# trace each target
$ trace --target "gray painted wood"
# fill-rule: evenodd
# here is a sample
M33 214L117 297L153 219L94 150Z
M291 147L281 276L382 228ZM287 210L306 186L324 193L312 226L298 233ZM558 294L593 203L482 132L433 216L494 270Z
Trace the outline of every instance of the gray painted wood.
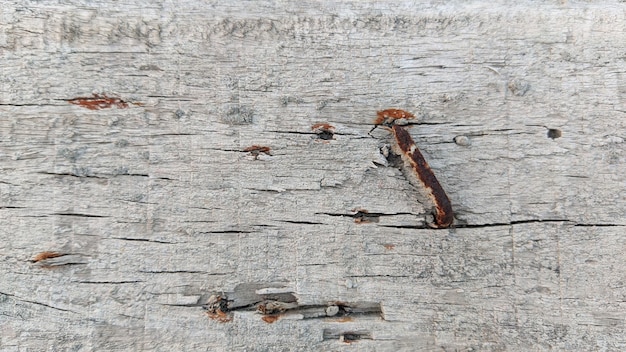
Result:
M218 2L174 1L93 3L85 1L7 1L0 12L1 83L0 88L0 346L3 351L74 350L418 351L585 350L625 350L625 222L626 5L622 2L517 2L514 6L497 2L348 2ZM427 229L431 205L417 202L418 192L397 168L386 166L381 151L392 141L382 128L369 133L377 109L404 108L420 118L410 132L451 198L458 226L448 230ZM298 306L281 313L274 322L254 310L256 302L274 297ZM204 308L218 296L231 302L223 320L209 318ZM325 140L311 129L318 122L335 126L333 138ZM340 309L373 309L373 313L342 315ZM271 147L269 154L243 151L253 145ZM373 215L361 223L353 216L361 208Z

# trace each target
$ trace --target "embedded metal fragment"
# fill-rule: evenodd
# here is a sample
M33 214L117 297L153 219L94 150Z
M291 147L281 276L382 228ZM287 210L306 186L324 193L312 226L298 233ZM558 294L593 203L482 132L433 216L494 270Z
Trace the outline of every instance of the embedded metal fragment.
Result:
M453 222L454 218L451 203L447 195L410 135L406 129L395 124L391 129L397 143L397 147L404 162L409 166L420 182L435 205L435 222L431 226L435 228L448 228Z

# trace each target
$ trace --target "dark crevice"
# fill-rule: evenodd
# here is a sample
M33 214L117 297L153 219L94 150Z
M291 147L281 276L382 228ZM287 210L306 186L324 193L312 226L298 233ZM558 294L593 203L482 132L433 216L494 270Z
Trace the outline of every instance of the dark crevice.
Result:
M254 191L263 192L276 193L280 193L283 191L273 189L269 189L251 188L244 188L245 190Z
M252 233L254 232L250 231L232 230L226 230L222 231L211 231L199 232L199 234L248 234Z
M333 213L316 213L316 215L323 215L339 217L349 217L353 218L355 223L361 224L372 223L376 223L380 222L380 217L388 217L402 215L416 215L408 212L392 213L388 214L384 213L371 213L364 209L353 209L355 213L351 214ZM383 225L390 227L398 227L391 225Z
M28 207L11 206L0 206L0 209L24 209Z
M67 213L62 212L58 213L53 213L49 215L68 216L78 217L91 218L109 218L110 216L95 215L91 214L75 213Z
M432 227L425 225L381 225L379 226L389 228L406 229L433 229Z
M127 281L74 281L74 283L87 284L129 284L145 282L141 280L129 280Z
M578 227L617 227L626 226L626 224L617 224L606 223L602 224L576 224L573 226Z
M192 133L165 133L161 134L152 134L147 137L161 137L178 136L195 136L200 135L202 134Z
M116 237L112 237L110 238L115 239L127 241L147 242L166 244L176 244L179 242L172 242L155 240L151 239L139 238L134 238Z
M71 173L64 173L44 172L37 172L35 173L44 175L61 176L67 176L79 178L92 178L103 179L107 179L107 177L104 177L92 175L82 175Z
M277 220L275 221L281 222L295 224L314 225L326 225L325 223L315 222L305 221L301 221L283 220Z
M179 274L183 273L194 274L200 274L212 276L233 275L233 272L215 273L213 273L205 271L189 270L139 270L138 272L142 273L155 274Z
M337 262L326 262L322 263L299 263L298 266L301 267L307 267L318 266L322 266L335 265L339 263Z
M197 303L202 305L209 317L220 322L232 322L234 311L253 312L260 313L262 320L268 323L272 323L284 316L296 316L300 319L309 319L330 318L349 319L362 316L372 316L383 317L381 304L377 302L354 302L350 303L337 301L324 304L300 305L296 295L283 287L277 287L264 289L258 284L241 284L236 287L234 292L224 293L216 293L204 298L200 298Z
M50 305L39 302L27 300L21 298L16 296L17 295L9 294L4 292L0 292L1 295L6 295L4 296L10 297L22 302L29 303L49 308L61 311L75 313L77 313L71 310L55 307Z
M409 278L412 276L406 275L377 275L374 274L370 275L350 275L345 277L352 278L379 278L383 277L392 278Z
M28 106L38 106L36 107L43 106L58 106L60 105L41 103L0 103L0 106L13 106L17 107Z
M453 227L460 228L484 228L489 227L508 226L521 224L538 223L558 223L569 222L565 219L548 219L544 220L534 219L529 219L527 220L520 220L508 222L498 223L476 224L457 224Z
M202 304L192 303L186 304L164 303L160 303L159 305L163 306L176 307L197 307L202 306Z
M55 307L50 305L39 302L20 299L20 301L42 306L53 309L66 312L77 313L71 310Z
M320 213L315 213L315 215L325 215L335 217L354 217L352 218L365 214L372 216L381 217L405 215L416 215L414 214L409 212L387 213L379 213L367 212L363 210L359 210L355 212L357 213L328 213L324 212Z
M447 122L432 122L420 121L422 122L408 121L407 119L407 123L403 126L423 125L448 125L451 123Z
M111 177L120 176L143 177L150 177L154 179L173 180L175 179L163 177L152 177L148 174L136 173L122 173L109 175L110 177L91 175L84 175L67 172L66 173L44 172L37 172L37 174L56 176L66 176L80 178L108 179Z
M320 133L318 132L314 132L294 131L267 131L270 132L281 134L287 134L308 135L317 136L319 137ZM363 137L363 136L356 134L348 134L344 133L332 132L332 135L352 136ZM332 139L332 137L333 136L330 136L331 138L328 139ZM324 138L319 138L321 139L326 139Z
M470 224L458 223L452 226L452 228L481 228L505 226L509 226L522 224L541 223L563 223L578 227L613 227L626 226L626 224L608 223L576 223L566 219L528 219L526 220L519 220L507 222L479 224ZM315 213L315 215L325 215L335 217L350 217L355 219L355 222L378 222L377 218L379 217L403 215L416 215L408 212L392 213L370 213L363 210L360 210L353 214L347 213ZM387 224L378 226L389 228L408 229L433 229L426 224L420 225L398 225Z
M530 219L526 220L520 220L503 223L474 224L458 224L454 227L459 228L481 228L503 226L508 226L521 224L540 223L561 223L570 224L577 227L609 227L626 226L625 224L621 224L603 223L595 224L575 223L569 220L565 219Z
M115 198L115 200L131 203L138 204L153 205L158 204L160 203L154 202L137 201L129 199Z
M193 101L193 99L185 98L181 96L176 96L158 95L149 95L146 97L153 98L159 98L172 99L176 99L182 101Z

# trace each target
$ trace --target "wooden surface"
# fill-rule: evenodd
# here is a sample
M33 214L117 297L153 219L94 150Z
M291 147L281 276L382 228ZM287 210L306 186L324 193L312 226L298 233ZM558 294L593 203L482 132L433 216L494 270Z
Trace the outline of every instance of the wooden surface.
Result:
M625 199L626 177L626 4L622 2L491 2L302 2L156 1L152 2L5 1L0 10L0 317L0 351L72 350L251 351L528 351L532 350L617 351L626 349ZM451 199L456 215L455 229L429 230L430 205L418 201L419 191L381 155L392 141L382 128L369 133L378 109L403 108L417 115L420 123L409 130ZM255 307L279 301L286 311L264 316ZM311 126L321 123L332 125L326 132ZM246 151L250 146L267 146L268 150Z

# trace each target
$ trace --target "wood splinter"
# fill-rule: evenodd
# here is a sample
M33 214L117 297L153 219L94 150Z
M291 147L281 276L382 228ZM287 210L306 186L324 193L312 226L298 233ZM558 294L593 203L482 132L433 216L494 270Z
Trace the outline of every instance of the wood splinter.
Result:
M406 129L395 123L399 119L414 119L414 115L405 111L397 109L389 109L377 112L376 125L383 125L390 128L396 142L393 147L393 151L400 155L405 165L410 169L426 192L427 196L431 199L435 206L434 219L434 223L428 225L434 228L448 228L454 222L454 215L450 200L440 184L412 138Z

